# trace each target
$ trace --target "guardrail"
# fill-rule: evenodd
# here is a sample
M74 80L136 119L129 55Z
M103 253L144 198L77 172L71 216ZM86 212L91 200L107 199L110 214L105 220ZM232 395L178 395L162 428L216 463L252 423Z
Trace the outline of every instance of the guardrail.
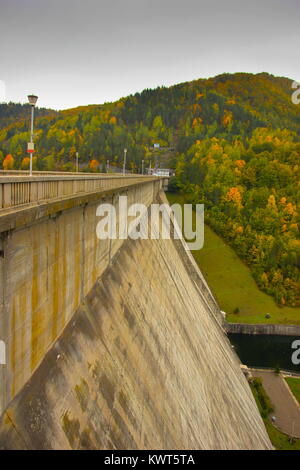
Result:
M123 176L123 172L115 172L113 171L108 173L82 172L55 171L33 171L32 174L34 176L60 176L64 175L69 176L93 176L91 177L100 176ZM0 170L0 180L2 176L30 176L29 170ZM126 172L126 176L136 177L137 176L141 176L143 175L137 174L128 173Z
M68 174L66 173L62 175L57 173L49 174L42 173L43 176L37 176L35 172L34 176L4 176L0 177L0 211L6 209L24 204L35 203L42 201L48 200L86 193L107 190L121 187L142 182L151 181L162 179L158 177L129 175L123 176L109 176L106 174Z

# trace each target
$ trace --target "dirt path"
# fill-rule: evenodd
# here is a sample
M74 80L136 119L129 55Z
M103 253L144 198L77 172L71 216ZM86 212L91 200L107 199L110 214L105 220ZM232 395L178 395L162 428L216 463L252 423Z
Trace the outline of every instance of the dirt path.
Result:
M274 424L282 431L290 435L293 433L294 437L300 437L300 409L287 385L281 375L278 375L271 371L252 370L251 371L253 376L262 378L263 383L263 387L270 398L276 410L271 414L276 417L276 421Z

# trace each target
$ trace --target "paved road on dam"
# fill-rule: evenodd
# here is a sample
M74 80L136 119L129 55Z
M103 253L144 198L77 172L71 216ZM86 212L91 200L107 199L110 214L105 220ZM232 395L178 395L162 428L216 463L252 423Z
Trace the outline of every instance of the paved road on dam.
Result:
M290 435L292 434L296 437L300 437L300 409L282 376L276 374L272 371L251 370L253 376L262 378L263 383L263 387L270 398L275 408L273 415L276 417L276 421L275 425L283 432Z

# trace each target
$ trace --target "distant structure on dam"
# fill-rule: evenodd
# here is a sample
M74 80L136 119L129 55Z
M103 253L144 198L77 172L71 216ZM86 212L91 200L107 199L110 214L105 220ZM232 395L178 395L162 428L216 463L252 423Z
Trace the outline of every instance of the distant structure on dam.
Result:
M78 174L36 174L32 177L16 175L0 176L0 339L5 346L5 363L0 365L0 449L268 449L272 448L248 384L223 329L220 311L202 275L182 239L112 239L100 240L96 237L97 207L104 202L112 203L118 212L119 197L126 194L130 203L142 203L149 207L152 202L166 202L163 188L164 178L149 176L121 176Z

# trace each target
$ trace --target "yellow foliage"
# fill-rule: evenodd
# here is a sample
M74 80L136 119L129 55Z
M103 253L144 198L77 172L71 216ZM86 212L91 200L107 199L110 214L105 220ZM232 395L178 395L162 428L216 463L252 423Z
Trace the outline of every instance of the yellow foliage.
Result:
M117 122L117 118L114 116L112 116L109 121L110 124L114 124L114 126Z
M223 118L223 122L224 126L227 126L232 123L233 119L233 115L231 111L225 110Z
M275 197L273 194L271 194L268 199L268 202L267 207L272 209L277 210L277 207Z
M229 202L233 202L237 207L241 208L242 206L242 197L240 191L237 187L231 187L227 193L225 197L225 200Z
M236 160L235 164L240 168L243 168L244 167L246 163L245 161L241 159L242 160Z
M290 202L288 204L287 202L286 208L285 206L284 212L286 212L291 215L295 215L297 213L296 210L295 206Z
M283 205L285 205L287 200L286 201L286 197L282 197L280 200L280 204Z
M26 170L24 169L28 169L30 164L30 158L28 157L24 157L21 163L21 169Z
M281 283L283 279L282 273L278 270L276 270L273 276L273 282L274 284L279 283Z

